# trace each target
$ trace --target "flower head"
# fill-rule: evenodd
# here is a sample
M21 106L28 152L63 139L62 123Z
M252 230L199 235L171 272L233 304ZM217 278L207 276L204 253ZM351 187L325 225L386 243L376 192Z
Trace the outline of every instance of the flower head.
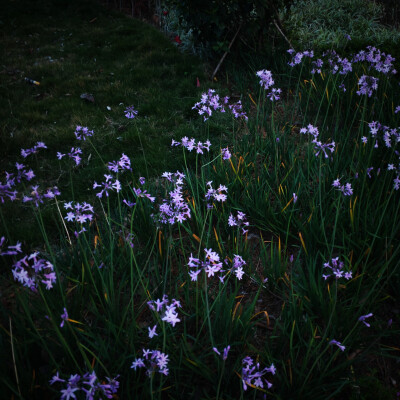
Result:
M79 140L83 140L85 141L87 137L89 137L93 136L93 130L89 130L87 127L77 126L76 125L75 133L75 137Z
M133 106L129 106L125 109L124 114L125 112L125 117L129 119L133 119L137 116L138 112L139 111L135 110Z

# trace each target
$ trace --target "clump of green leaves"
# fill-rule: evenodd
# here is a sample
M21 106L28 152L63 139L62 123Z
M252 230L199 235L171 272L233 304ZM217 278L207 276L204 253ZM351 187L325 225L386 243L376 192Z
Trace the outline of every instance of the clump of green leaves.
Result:
M400 41L400 33L394 29L387 27L380 23L384 11L382 6L374 2L366 0L296 0L293 5L282 12L282 17L286 29L291 39L301 48L324 49L334 47L344 47L348 41L346 35L350 36L358 45L365 46L372 43L378 46L390 42L393 46Z

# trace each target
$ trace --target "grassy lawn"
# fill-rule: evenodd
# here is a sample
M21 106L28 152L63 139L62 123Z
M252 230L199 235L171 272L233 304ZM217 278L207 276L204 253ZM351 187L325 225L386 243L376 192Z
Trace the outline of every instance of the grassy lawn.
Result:
M394 399L399 388L400 203L400 100L397 62L374 48L341 57L337 54L285 53L282 49L265 56L244 56L241 68L228 67L210 87L206 67L200 60L179 51L176 44L148 24L105 9L89 1L20 1L6 1L1 17L0 126L0 218L0 358L1 398L8 399L138 399Z
M77 200L86 195L95 179L100 179L105 163L120 157L122 152L134 159L134 173L137 177L146 174L154 176L166 170L176 169L179 164L168 148L173 137L193 134L198 129L199 121L191 123L194 114L191 108L197 99L199 91L196 87L196 79L205 82L204 67L196 58L180 53L171 41L149 25L106 10L91 2L21 2L7 1L1 27L1 47L2 69L0 77L1 103L1 169L11 172L22 148L29 148L39 141L46 143L46 160L35 160L31 166L45 187L57 184L62 192ZM56 157L57 152L65 153L77 145L74 133L77 125L87 127L95 132L91 143L82 143L82 162L77 168ZM132 124L124 117L124 111L130 105L139 111L140 118ZM21 231L27 230L19 215L13 227L19 226ZM81 98L81 94L92 94L94 103ZM27 84L25 77L40 82L39 86ZM8 215L14 214L15 210L6 208ZM83 172L83 166L91 166ZM71 178L75 186L72 190Z

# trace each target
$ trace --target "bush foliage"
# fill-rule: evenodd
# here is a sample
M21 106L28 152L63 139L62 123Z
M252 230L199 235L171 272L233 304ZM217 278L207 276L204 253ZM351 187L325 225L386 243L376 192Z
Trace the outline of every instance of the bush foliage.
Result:
M293 4L282 13L282 18L284 26L290 37L300 48L327 49L333 47L344 47L347 43L346 35L349 35L357 47L364 47L369 44L373 43L378 46L387 45L394 45L399 43L400 36L399 32L383 25L380 22L383 17L384 10L383 6L368 0L295 0Z

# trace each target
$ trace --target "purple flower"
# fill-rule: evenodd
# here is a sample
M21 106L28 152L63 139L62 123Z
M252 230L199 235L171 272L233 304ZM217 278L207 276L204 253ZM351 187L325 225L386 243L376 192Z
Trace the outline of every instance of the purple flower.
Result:
M400 112L400 105L396 107L394 113L396 114Z
M246 113L242 111L242 105L240 99L237 103L229 104L229 97L227 96L222 99L220 97L213 89L209 89L207 93L202 94L200 102L197 102L191 109L197 110L199 115L202 115L205 121L209 119L214 111L219 111L222 113L226 113L226 105L230 109L235 118L244 117L245 121L248 119ZM174 146L174 140L173 143Z
M75 134L76 138L79 140L83 140L85 141L87 137L89 137L93 136L93 130L90 131L87 127L77 126L76 125Z
M21 247L22 246L21 242L18 241L16 245L10 245L7 247L7 251L1 251L3 250L2 248L5 243L5 238L3 235L0 240L0 256L5 255L17 255L17 254L22 252Z
M182 321L178 318L178 314L176 312L176 307L172 306L171 307L167 307L167 309L164 316L163 315L162 320L167 322L171 324L174 327L176 323Z
M364 320L367 320L365 319L372 317L373 315L374 314L370 313L359 317L358 320L359 321L361 322L368 327L370 327L370 324Z
M281 89L279 88L272 88L270 92L268 94L267 92L267 97L268 97L270 101L276 101L280 99Z
M130 208L131 208L137 204L128 200L124 199L123 202L125 204Z
M342 351L344 351L346 347L339 342L335 340L331 340L329 343L329 345L335 345Z
M229 344L227 347L223 349L223 353L222 358L224 362L227 359L230 348ZM221 354L216 347L213 347L213 351L219 355L220 357L221 355Z
M152 202L156 201L155 200L155 197L151 196L148 192L147 194L147 190L142 191L140 188L136 189L137 188L133 188L133 191L136 196L136 197L141 198L147 198Z
M242 104L240 100L236 103L232 104L228 106L230 110L236 119L242 117L247 121L249 119L244 111L242 111Z
M191 109L197 110L199 115L203 115L205 122L212 114L212 110L217 111L215 110L220 110L221 112L225 112L224 104L220 104L220 98L218 94L215 94L215 90L209 89L207 93L202 94L200 102L196 103ZM226 97L226 102L228 99Z
M312 58L314 57L314 55L313 51L309 51L299 52L296 53L294 49L290 49L286 51L292 56L292 57L291 61L288 64L292 67L301 63L303 57L307 57Z
M45 284L47 290L51 289L56 281L56 275L54 271L54 266L49 261L39 258L39 252L34 252L29 255L25 255L14 263L12 267L12 272L14 279L26 287L30 288L32 291L37 292L37 288L40 281ZM21 245L18 241L16 246L8 246L8 250L0 253L0 255L15 255L21 252Z
M154 336L158 336L158 334L156 332L157 325L154 325L153 328L148 327L148 336L149 338L153 338Z
M113 378L106 377L108 383L100 383L94 370L91 373L87 372L82 376L77 374L71 375L66 384L66 388L61 390L61 399L76 399L75 392L80 391L86 393L86 400L92 400L95 398L101 398L103 395L109 399L114 398L113 394L117 393L119 386L117 379L119 375ZM57 382L63 383L67 381L59 378L59 372L50 380L50 384L52 385ZM99 397L96 396L97 393Z
M138 112L138 111L135 110L133 106L129 106L125 109L124 114L125 112L125 117L129 119L133 119L137 116Z
M156 222L163 224L168 224L172 225L177 222L181 223L191 217L191 212L188 203L183 196L183 179L186 176L178 171L175 173L165 172L161 175L174 185L173 190L170 191L167 199L163 199L162 204L159 205L159 213L156 215L151 215Z
M330 262L328 262L324 263L323 268L327 268L331 272L328 274L322 274L322 276L325 280L334 275L336 279L342 278L342 277L348 280L352 278L352 272L350 271L345 271L344 268L344 262L338 259L340 258L338 257L334 258L332 258Z
M267 70L261 70L256 73L256 74L260 79L259 83L262 88L268 92L266 96L272 101L279 100L280 98L281 89L276 88L272 88L275 82L273 80L271 71Z
M66 217L63 218L70 222L75 219L75 220L80 223L84 223L93 219L93 206L88 203L84 202L81 204L82 203L77 203L74 205L72 205L73 201L64 204L64 207L67 211L68 209L73 210L68 212Z
M256 365L251 357L245 357L242 361L242 375L241 377L243 386L243 390L247 391L248 385L263 389L265 384L269 390L273 386L264 376L265 374L270 373L275 376L276 369L273 363L271 366L260 370L260 365L258 362Z
M95 195L101 199L104 193L108 198L109 194L109 191L114 191L114 190L118 193L121 189L121 185L119 181L120 180L115 179L113 182L113 176L104 174L105 180L105 181L100 184L99 185L96 181L95 184L94 182L93 189L99 188L98 187L103 189Z
M273 80L271 71L267 70L261 70L257 72L256 71L256 75L260 78L259 85L266 90L267 90L275 84L274 80Z
M231 213L228 219L228 225L232 227L237 226L241 228L242 229L242 233L243 235L247 233L248 231L249 222L247 222L246 216L243 212L239 211L238 210L236 218Z
M212 186L212 181L208 181L210 182L207 182L208 189L206 195L205 193L205 197L208 201L212 201L212 199L213 199L219 202L225 202L227 198L227 194L226 194L228 190L226 186L222 185L221 185L216 189L215 190Z
M77 147L77 148L72 147L70 152L68 154L69 157L75 161L75 165L79 165L82 159L79 154L82 154L82 150L81 149ZM60 160L66 155L59 152L57 152L57 158Z
M342 192L344 196L350 196L353 194L353 190L351 184L349 183L347 183L343 185L341 185L340 180L339 178L333 181L332 186Z
M297 197L296 193L293 193L293 203L295 204L297 201L298 199L298 195Z
M214 276L218 274L219 280L223 283L225 277L224 274L226 272L230 272L234 274L238 280L241 280L244 274L243 267L247 263L238 255L234 255L231 267L227 271L223 269L223 264L220 259L220 256L210 248L211 249L204 249L205 253L205 260L203 261L193 257L192 254L189 258L188 267L190 268L189 275L192 281L197 281L199 274L203 271L206 273L208 278ZM228 261L226 259L224 263L228 265Z
M132 171L130 158L123 154L122 155L119 161L113 161L108 163L108 169L115 173L122 172L126 170Z
M70 400L71 398L76 399L74 392L80 389L76 387L74 388L71 386L69 386L65 389L61 390L61 400L65 399L66 400Z
M368 97L372 97L373 91L376 91L378 87L378 80L380 79L376 78L372 77L373 76L362 75L358 82L359 88L360 89L356 92L359 96L364 95L368 95Z
M25 158L32 154L34 154L38 152L40 148L47 149L47 147L44 142L37 142L36 145L29 149L21 149L21 156Z
M139 177L139 183L142 185L144 185L146 181L147 180L143 177Z
M65 382L65 380L60 378L59 377L59 372L57 370L56 376L55 374L49 382L51 386L53 384L56 382Z
M399 190L400 186L400 176L398 176L393 180L394 186L394 190Z
M172 299L171 303L170 303L167 295L164 295L162 299L152 300L147 303L150 308L154 311L163 313L162 320L169 323L174 327L177 322L180 322L180 319L178 317L177 308L181 308L180 302L178 300ZM153 327L153 328L155 332L155 327Z
M313 61L312 62L313 69L311 70L311 74L315 74L316 73L321 74L322 70L323 63L324 63L322 59L318 59Z
M64 325L65 321L67 321L69 317L68 314L67 310L64 306L64 311L62 315L61 313L61 318L62 320L60 325L61 329Z
M158 372L164 375L168 375L169 371L167 367L169 362L168 355L157 350L153 350L143 349L143 358L136 358L133 362L131 366L135 371L137 367L138 368L146 368L146 375L151 376L153 372Z
M318 156L321 152L324 154L325 158L329 158L328 157L327 151L333 152L335 148L335 142L327 143L323 144L322 142L315 140L313 140L314 145L314 150L316 151L315 156L318 157Z
M191 152L191 151L195 149L198 154L204 154L203 150L207 150L208 153L211 145L211 144L208 140L204 143L200 142L200 141L196 143L195 139L193 138L189 139L188 137L183 137L180 142L178 142L173 139L171 145L175 147L181 145Z

